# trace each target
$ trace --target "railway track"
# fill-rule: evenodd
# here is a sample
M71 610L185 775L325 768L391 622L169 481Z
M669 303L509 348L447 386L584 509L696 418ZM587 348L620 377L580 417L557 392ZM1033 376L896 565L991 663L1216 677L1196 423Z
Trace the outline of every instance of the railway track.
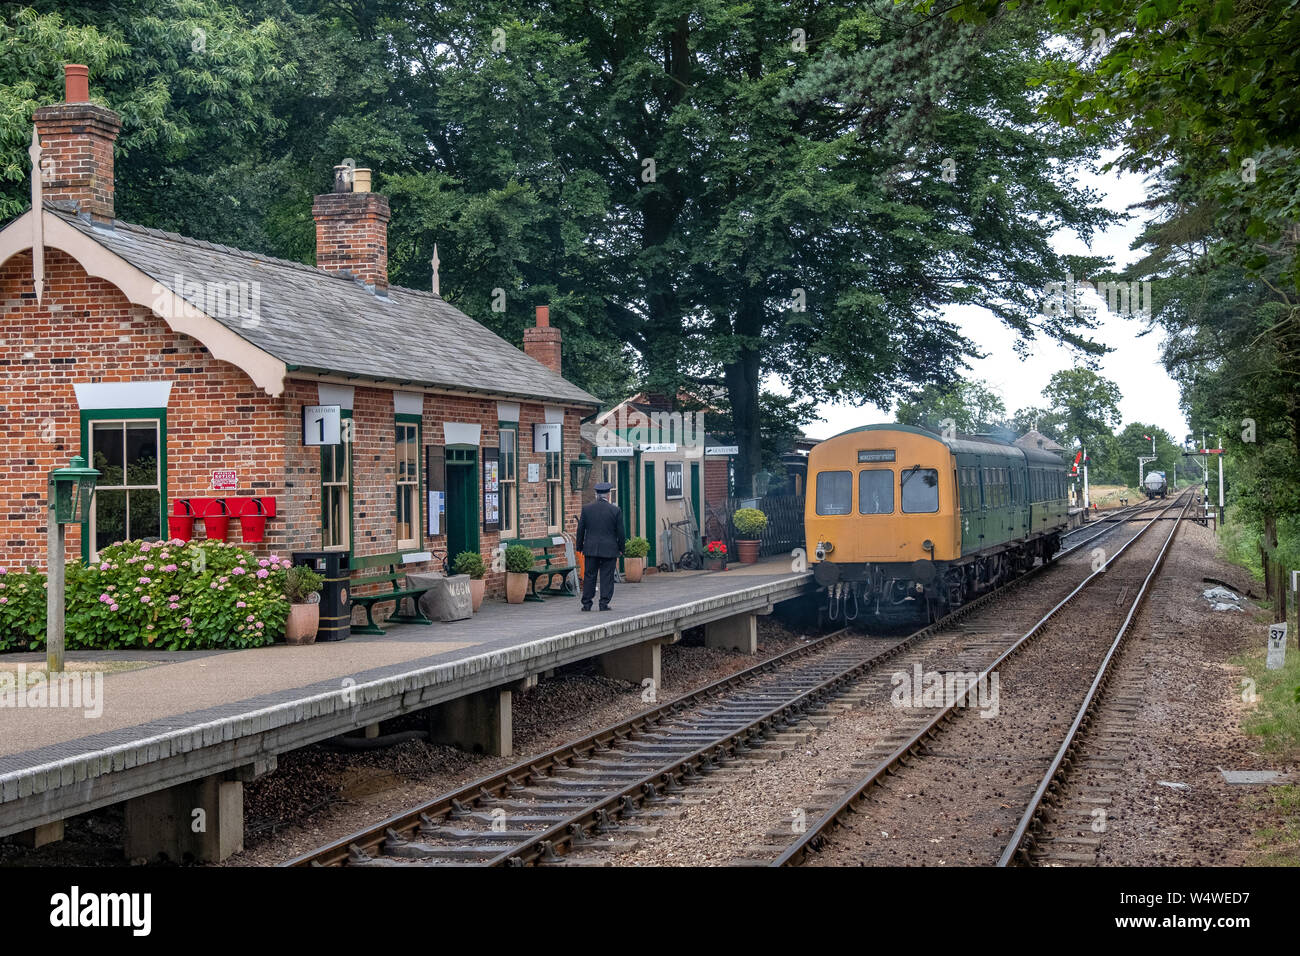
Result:
M646 825L680 805L685 788L767 741L776 741L837 698L851 693L867 675L931 637L951 630L958 622L1024 584L1052 562L974 600L939 621L901 639L862 639L843 629L588 736L522 762L437 799L287 862L286 866L519 865L564 863L569 855L626 847L621 837L645 833ZM1142 506L1134 506L1102 523L1109 527L1076 529L1071 535L1090 530L1057 556L1058 561L1117 529Z
M936 669L941 673L978 673L965 690L943 706L917 708L858 765L867 772L842 791L807 828L770 859L771 865L905 863L1003 863L1023 856L1038 834L1047 797L1056 791L1061 775L1068 771L1077 736L1104 685L1118 647L1122 645L1194 497L1187 492L1165 505L1088 577L1009 644L992 639L968 645L957 658ZM1102 615L1126 612L1118 630L1099 640L1105 626L1091 619L1070 636L1076 643L1053 656L1037 640L1065 611L1079 608L1081 595L1096 592ZM973 708L1000 670L1020 664L1013 686L1033 686L1038 690L1009 702L1002 694L1002 722L980 720ZM1051 682L1088 686L1069 726L1049 737L1062 719ZM1120 560L1132 549L1145 548L1147 535L1175 508L1168 535L1157 545L1150 565ZM1092 685L1078 679L1083 657L1091 661ZM1062 740L1054 754L1039 753L1042 739ZM1071 547L1076 551L1096 540L1091 537ZM982 665L972 664L970 657L982 656ZM1023 800L1022 812L1014 812L1017 800Z

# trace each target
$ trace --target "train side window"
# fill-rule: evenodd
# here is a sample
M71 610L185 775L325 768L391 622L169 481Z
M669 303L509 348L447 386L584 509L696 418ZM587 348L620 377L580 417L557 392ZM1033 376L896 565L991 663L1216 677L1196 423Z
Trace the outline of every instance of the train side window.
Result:
M859 512L864 515L873 514L892 514L894 510L893 481L894 471L885 469L870 469L859 472Z
M818 473L816 485L816 514L821 515L844 515L851 513L852 503L852 474L848 471L827 471Z
M907 469L900 474L900 494L903 513L936 513L939 509L938 471L934 469Z

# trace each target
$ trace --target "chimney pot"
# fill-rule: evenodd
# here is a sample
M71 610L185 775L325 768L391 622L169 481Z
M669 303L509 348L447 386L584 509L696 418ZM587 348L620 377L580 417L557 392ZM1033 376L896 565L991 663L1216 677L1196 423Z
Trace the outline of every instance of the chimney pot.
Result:
M536 327L543 328L549 326L549 305L538 305L535 310L536 318Z
M352 191L356 193L367 193L371 191L371 179L372 171L368 168L356 168L353 173L353 178Z
M65 78L65 103L80 103L89 102L88 75L88 66L79 64L65 64L64 68Z

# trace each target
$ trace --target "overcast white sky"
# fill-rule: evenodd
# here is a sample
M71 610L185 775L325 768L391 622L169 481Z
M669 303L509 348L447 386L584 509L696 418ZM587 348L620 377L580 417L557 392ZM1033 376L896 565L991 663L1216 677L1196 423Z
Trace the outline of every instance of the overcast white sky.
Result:
M1092 336L1115 349L1102 360L1098 372L1118 385L1123 395L1120 407L1124 424L1134 421L1157 424L1179 442L1188 431L1179 405L1179 390L1160 364L1160 346L1165 334L1159 329L1141 337L1142 321L1106 313L1104 308L1098 311L1101 322ZM1042 391L1053 373L1076 364L1069 349L1039 340L1028 357L1022 359L1013 349L1014 335L985 309L965 306L948 309L944 313L989 357L971 362L970 377L986 381L1001 397L1008 411L1043 404ZM1144 223L1139 215L1125 222L1117 215L1114 225L1095 234L1091 248L1065 231L1057 237L1057 247L1062 253L1107 255L1120 267L1138 258L1129 248ZM809 424L804 431L815 438L825 438L859 425L893 421L893 414L871 405L858 407L828 402L820 407L821 420ZM1142 178L1135 175L1080 173L1081 182L1101 192L1105 207L1119 214L1146 195Z

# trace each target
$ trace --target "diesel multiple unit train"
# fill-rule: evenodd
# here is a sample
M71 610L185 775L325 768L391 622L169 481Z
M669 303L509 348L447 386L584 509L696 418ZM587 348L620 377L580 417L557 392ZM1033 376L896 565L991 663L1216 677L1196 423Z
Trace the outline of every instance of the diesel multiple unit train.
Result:
M829 617L850 621L862 614L878 615L903 605L922 608L931 620L1057 554L1067 523L1067 466L1056 454L982 438L947 438L913 426L886 424L858 427L817 444L809 454L804 531L816 581L827 592Z

